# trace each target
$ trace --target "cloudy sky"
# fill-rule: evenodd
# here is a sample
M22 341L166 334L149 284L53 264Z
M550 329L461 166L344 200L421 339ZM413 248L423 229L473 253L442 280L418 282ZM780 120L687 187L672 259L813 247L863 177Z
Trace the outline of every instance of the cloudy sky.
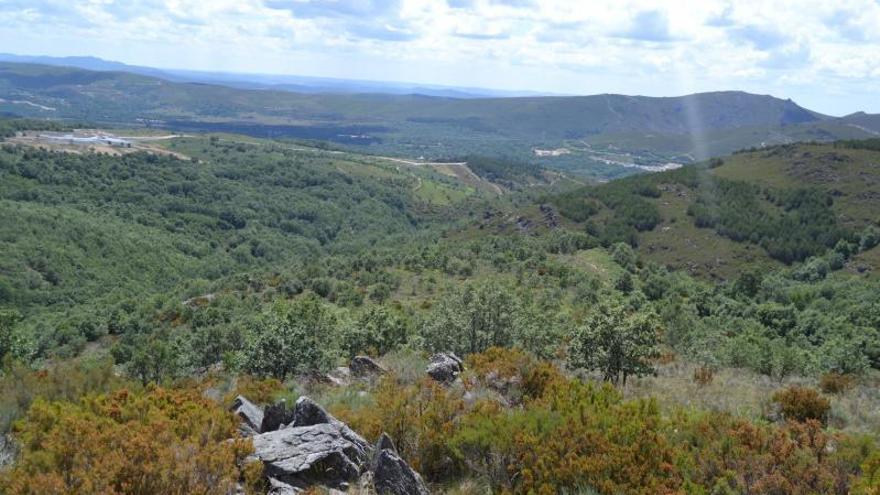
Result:
M736 89L791 98L805 106L837 116L859 110L880 113L880 0L735 0L670 1L616 0L607 1L569 0L0 0L0 51L28 55L91 55L122 62L158 67L321 76L580 94L613 93L674 96L697 91Z

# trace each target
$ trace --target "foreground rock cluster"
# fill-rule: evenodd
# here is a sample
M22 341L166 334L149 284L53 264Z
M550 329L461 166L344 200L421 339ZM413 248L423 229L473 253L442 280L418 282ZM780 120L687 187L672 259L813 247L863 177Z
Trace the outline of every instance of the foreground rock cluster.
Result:
M269 487L269 494L276 495L296 494L316 485L335 490L346 490L356 487L361 491L395 495L423 495L429 493L420 475L399 456L390 438L383 434L374 447L361 436L307 397L300 397L291 410L283 401L270 406L264 410L239 395L233 405L233 410L241 419L241 434L252 439L254 451L248 461L263 463Z
M369 492L385 495L424 495L429 493L420 475L400 457L391 438L383 433L374 446L307 396L300 397L291 409L283 400L263 409L241 395L234 400L231 409L240 418L239 433L252 439L254 451L247 462L262 462L269 489L268 494L281 495L299 493L313 486L320 486L331 490L344 491L354 488L360 493ZM425 371L432 379L447 385L457 380L464 369L462 360L453 353L439 353L432 356ZM337 380L342 381L350 377L365 378L378 376L388 372L368 356L356 356L348 367L339 371Z

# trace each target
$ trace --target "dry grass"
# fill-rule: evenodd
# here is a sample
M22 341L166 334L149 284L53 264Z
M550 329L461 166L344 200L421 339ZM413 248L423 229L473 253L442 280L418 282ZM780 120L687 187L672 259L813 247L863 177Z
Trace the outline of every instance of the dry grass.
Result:
M703 385L696 382L693 375L698 365L678 361L658 367L657 376L630 380L623 391L627 398L655 398L665 407L677 406L726 412L752 419L762 418L769 409L772 396L776 391L791 385L798 385L818 388L818 379L792 376L781 381L746 370L736 369L723 369L715 372L711 382ZM880 434L880 375L873 373L860 379L854 387L838 395L827 395L831 402L831 412L829 418L829 427L849 433Z

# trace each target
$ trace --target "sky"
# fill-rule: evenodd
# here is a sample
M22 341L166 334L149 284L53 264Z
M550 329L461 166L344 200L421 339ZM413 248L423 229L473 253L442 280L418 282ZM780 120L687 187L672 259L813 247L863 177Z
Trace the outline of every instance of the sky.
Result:
M677 1L611 0L75 0L0 0L0 51L25 55L92 56L133 64L164 68L315 76L573 94L612 93L668 97L702 91L740 90L792 99L805 107L835 116L862 110L880 114L880 0L725 0Z

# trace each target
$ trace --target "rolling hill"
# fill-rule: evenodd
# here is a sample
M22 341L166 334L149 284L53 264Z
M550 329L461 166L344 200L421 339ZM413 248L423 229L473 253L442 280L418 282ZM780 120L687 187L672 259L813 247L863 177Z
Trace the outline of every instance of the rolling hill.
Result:
M141 74L0 62L0 111L23 116L75 120L121 125L142 124L189 132L198 131L236 132L256 136L332 141L363 152L446 160L472 154L510 157L534 162L603 180L636 172L639 168L689 162L748 148L799 141L868 138L880 132L880 116L857 114L835 119L801 107L789 100L738 92L718 92L666 98L608 95L568 97L476 98L446 98L421 95L294 93L288 91L243 89L213 84L175 82Z
M547 199L558 206L563 216L578 222L608 245L618 242L632 243L647 258L674 269L685 269L693 274L722 279L736 278L747 269L772 269L820 255L843 241L857 246L866 229L876 228L879 222L877 186L880 182L880 148L874 140L829 144L804 143L774 146L766 149L737 153L729 157L670 171L627 178L597 187L587 187ZM851 259L847 266L851 272L876 274L879 248L870 247Z

